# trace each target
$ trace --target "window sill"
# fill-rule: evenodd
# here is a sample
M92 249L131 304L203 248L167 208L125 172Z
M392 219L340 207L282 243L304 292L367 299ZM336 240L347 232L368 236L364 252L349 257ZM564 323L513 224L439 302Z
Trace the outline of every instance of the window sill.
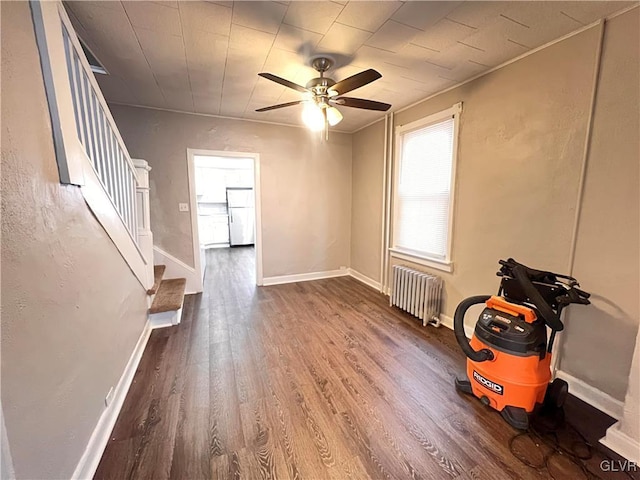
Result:
M451 273L453 270L453 263L449 261L442 261L427 257L414 253L412 253L394 248L389 248L389 250L391 257L407 261L432 268Z

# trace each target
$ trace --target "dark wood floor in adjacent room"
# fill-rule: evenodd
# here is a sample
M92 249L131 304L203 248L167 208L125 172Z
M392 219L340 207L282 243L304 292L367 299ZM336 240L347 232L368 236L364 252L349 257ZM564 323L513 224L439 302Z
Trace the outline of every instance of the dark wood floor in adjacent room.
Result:
M548 468L533 469L522 464L509 450L509 439L516 433L498 414L483 407L476 399L458 395L453 386L454 376L464 372L464 359L449 329L420 326L416 319L388 306L387 298L349 277L267 287L254 287L253 248L208 250L205 293L186 297L181 325L153 332L95 477L101 479L194 479L217 478L345 479L349 478L504 479L588 478L562 455L550 460ZM612 420L572 397L567 413L592 441L602 434ZM547 451L524 438L520 447L534 464ZM603 478L629 478L598 472L599 456L587 464Z

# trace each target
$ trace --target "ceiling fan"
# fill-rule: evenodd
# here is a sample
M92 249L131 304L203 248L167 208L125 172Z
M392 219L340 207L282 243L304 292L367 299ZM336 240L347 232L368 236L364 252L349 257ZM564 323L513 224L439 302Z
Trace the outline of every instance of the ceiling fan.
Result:
M341 96L347 93L370 83L382 77L380 73L373 69L369 69L337 82L330 78L324 76L325 72L331 68L334 62L331 58L324 56L319 56L312 59L311 66L319 72L319 77L313 78L304 87L288 80L269 73L258 73L259 76L306 94L309 97L299 100L257 109L256 112L263 112L305 103L303 114L303 120L307 126L313 130L325 130L325 139L328 134L328 125L333 126L339 123L343 118L342 113L334 106L339 106L380 111L387 111L391 106L390 104L364 99Z

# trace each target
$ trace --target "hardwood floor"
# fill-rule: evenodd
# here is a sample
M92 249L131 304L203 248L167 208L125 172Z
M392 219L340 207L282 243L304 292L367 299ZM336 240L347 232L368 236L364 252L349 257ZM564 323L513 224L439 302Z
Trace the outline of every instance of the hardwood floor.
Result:
M464 359L449 329L422 328L417 320L388 306L388 299L353 279L347 277L268 287L255 287L252 248L208 250L205 293L186 297L181 325L153 332L95 477L99 479L184 479L217 478L344 479L351 478L496 479L587 478L563 457L548 469L533 469L522 464L509 450L509 440L516 432L475 399L456 394L452 378L464 371ZM585 433L592 440L601 435L612 420L573 398L567 415L588 427ZM535 462L546 450L530 441L519 446Z

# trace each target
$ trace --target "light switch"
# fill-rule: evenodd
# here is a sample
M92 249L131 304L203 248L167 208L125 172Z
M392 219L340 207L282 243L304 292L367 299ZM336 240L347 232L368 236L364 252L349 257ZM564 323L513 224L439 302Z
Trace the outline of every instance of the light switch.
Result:
M187 212L189 211L189 207L188 203L179 203L179 211L182 212Z

